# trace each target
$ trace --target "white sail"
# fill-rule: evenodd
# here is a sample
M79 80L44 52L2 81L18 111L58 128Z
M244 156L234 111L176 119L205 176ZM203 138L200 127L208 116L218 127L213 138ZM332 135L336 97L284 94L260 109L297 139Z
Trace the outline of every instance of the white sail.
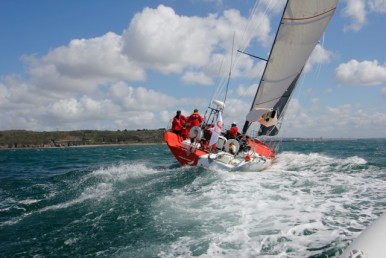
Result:
M273 112L279 120L284 113L286 107L299 78L304 66L327 26L333 15L339 0L288 0L279 27L275 40L273 45L253 103L250 111L247 116L245 125L243 131L244 134L251 123L257 121ZM262 125L259 135L276 135L279 129L274 126L268 127Z

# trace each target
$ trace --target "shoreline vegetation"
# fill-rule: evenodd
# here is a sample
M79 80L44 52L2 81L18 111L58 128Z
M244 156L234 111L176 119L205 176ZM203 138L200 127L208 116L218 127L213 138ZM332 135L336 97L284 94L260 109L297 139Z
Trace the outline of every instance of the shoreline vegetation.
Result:
M100 146L111 146L143 144L163 144L163 134L166 129L161 127L160 129L150 130L145 129L108 131L90 130L59 131L41 132L22 130L14 130L0 131L0 149L16 149L39 148L73 147Z
M0 149L19 149L42 148L73 147L115 146L126 145L139 145L164 144L163 133L167 130L164 128L160 128L158 129L152 129L122 130L113 131L103 130L85 130L63 131L45 131L41 132L24 130L10 130L0 131ZM266 141L276 141L285 142L302 141L307 142L345 140L359 140L356 138L301 138L296 137L288 138L279 138L267 139L263 139Z

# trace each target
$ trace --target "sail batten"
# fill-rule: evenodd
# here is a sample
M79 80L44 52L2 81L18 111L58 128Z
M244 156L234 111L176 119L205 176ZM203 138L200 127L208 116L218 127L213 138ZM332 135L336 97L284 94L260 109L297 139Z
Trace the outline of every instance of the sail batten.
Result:
M264 71L260 81L259 86L252 104L250 111L247 115L246 125L256 121L269 110L276 110L279 119L283 116L294 89L306 63L313 50L317 44L336 9L338 0L288 0L284 10L276 36ZM267 128L263 125L261 125L260 135L274 135L278 133L279 129Z

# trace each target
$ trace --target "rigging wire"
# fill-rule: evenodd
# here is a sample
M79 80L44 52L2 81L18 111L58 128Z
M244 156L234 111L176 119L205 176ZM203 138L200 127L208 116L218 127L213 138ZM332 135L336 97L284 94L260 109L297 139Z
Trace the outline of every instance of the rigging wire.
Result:
M239 52L234 53L235 49L234 50L235 45L241 50L244 51L251 43L253 38L256 37L256 32L263 24L267 17L271 17L273 11L279 3L281 1L270 1L266 5L263 0L256 0L253 7L250 12L249 16L243 31L241 38L237 41L236 31L233 35L233 40L231 56L231 61L230 68L227 79L224 75L219 82L217 88L214 92L213 96L209 105L216 99L224 99L224 104L227 98L230 82L232 71L237 65L241 60L241 56ZM259 79L257 78L262 76L262 73L258 72L251 80L250 85L254 84L258 84L258 82L254 82ZM220 68L219 75L224 67L223 64L225 57L223 55L223 61ZM221 96L224 92L225 90L225 95ZM255 68L260 66L256 65ZM236 40L238 44L235 44Z
M225 95L224 99L224 103L226 102L227 94L228 94L229 86L232 70L233 60L234 44L235 37L235 33L234 32L233 39L232 47L231 56L231 61L229 73L226 87Z
M314 79L318 79L321 71L321 65L322 67L321 63L319 63L317 69L316 78ZM322 37L322 41L320 45L321 45L322 49L324 49L325 36L325 32L324 32Z
M273 9L278 2L272 1L276 3L273 7L271 0L264 10L262 10L263 8L262 0L256 0L254 5L251 11L241 37L239 41L238 39L236 45L235 42L237 38L234 32L233 39L233 43L232 48L231 59L233 59L234 51L234 46L238 46L238 49L244 51L250 43L254 36L253 32L257 30L261 26L264 21L264 17L266 17L269 15L269 11ZM228 88L227 78L224 76L222 76L221 80L220 80L211 100L211 102L221 94L224 90ZM240 60L241 54L237 53L234 58L234 60L231 60L231 72L236 66ZM255 76L251 81L256 80L258 76L262 76L260 74ZM224 66L219 70L221 71ZM229 79L229 73L228 76Z

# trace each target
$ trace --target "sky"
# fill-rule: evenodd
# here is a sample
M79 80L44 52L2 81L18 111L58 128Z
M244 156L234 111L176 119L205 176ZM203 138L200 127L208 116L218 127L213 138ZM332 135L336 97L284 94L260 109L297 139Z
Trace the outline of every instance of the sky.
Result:
M228 95L223 117L225 127L236 121L241 128L249 111L265 62L239 53L235 50L242 50L263 58L267 58L276 32L285 1L260 0L251 20L251 11L256 2L251 0L166 0L162 1L92 0L77 1L57 0L1 0L0 8L0 130L64 131L71 130L129 130L166 128L178 108L186 117L197 107L203 115L212 98L216 88L228 75L232 64ZM279 135L285 137L363 138L386 137L386 0L340 0L335 14L308 62L290 103Z

